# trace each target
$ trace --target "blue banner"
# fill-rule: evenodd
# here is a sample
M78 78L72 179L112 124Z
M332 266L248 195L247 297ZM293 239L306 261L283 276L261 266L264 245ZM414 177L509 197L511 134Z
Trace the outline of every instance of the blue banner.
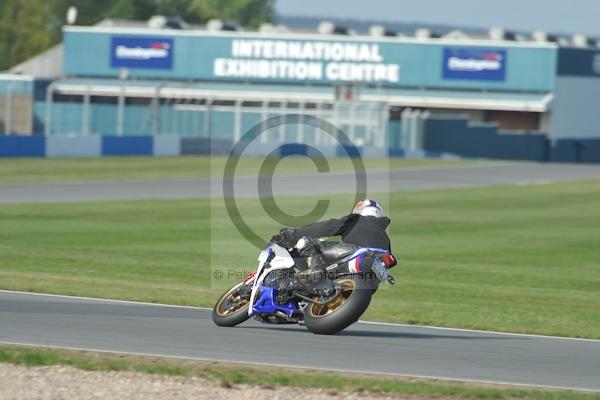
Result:
M111 44L111 67L116 68L124 67L131 68L144 68L171 69L173 62L173 39L169 38L149 37L131 37L112 37Z
M490 49L456 48L444 48L443 65L443 79L450 79L474 80L497 81L505 81L506 77L506 58L507 54L506 50Z

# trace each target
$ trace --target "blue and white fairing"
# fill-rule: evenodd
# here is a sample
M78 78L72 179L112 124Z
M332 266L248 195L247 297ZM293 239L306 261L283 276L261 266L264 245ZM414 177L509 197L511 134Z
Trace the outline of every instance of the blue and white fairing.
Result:
M296 263L290 253L284 248L276 244L269 244L260 254L258 258L259 262L255 280L254 279L251 295L250 302L251 306L248 311L249 316L265 315L263 314L272 315L279 311L291 318L293 313L298 310L298 305L295 303L277 304L276 300L277 290L271 287L265 286L263 284L265 277L271 272L275 270L286 269L293 267ZM270 262L266 263L269 258L271 258Z

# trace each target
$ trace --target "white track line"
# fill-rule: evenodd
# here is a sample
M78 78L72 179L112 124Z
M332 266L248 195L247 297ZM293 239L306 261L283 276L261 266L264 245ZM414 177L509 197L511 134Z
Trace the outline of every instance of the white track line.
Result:
M87 297L67 295L63 295L47 293L41 293L21 291L8 290L4 290L0 289L0 293L12 293L29 295L47 297L52 297L70 299L77 299L82 300L103 302L112 303L119 303L135 305L147 305L163 307L176 308L190 309L203 310L212 310L212 308L190 306L176 305L160 303L141 302L137 301L120 300L100 298L91 297Z
M589 392L600 392L600 390L585 388L579 388L560 386L540 385L517 383L513 383L501 381L454 378L448 377L378 372L358 370L348 370L333 368L326 368L310 366L295 365L240 361L235 361L211 358L177 356L149 353L105 350L101 349L73 347L69 346L41 345L36 343L14 342L6 342L0 341L2 344L32 347L41 347L53 349L59 349L96 352L102 353L165 358L188 360L189 361L204 361L230 363L255 366L268 366L278 368L300 369L324 371L343 373L354 373L375 376L382 376L412 378L447 381L452 382L460 382L484 384L491 384L542 389L567 390Z
M504 332L446 327L409 324L383 322L359 320L358 322L364 324L410 328L417 328L441 330L450 331L480 333L498 335L518 336L539 338L552 339L581 341L594 342L600 343L600 339L591 339L556 336L531 334ZM0 293L13 293L37 296L63 298L68 299L75 299L111 303L119 303L135 305L145 305L161 307L202 310L212 310L212 308L166 304L162 303L156 303L133 301L108 299L100 298L65 295L9 290L0 289Z
M479 330L474 329L458 328L445 327L421 325L412 324L392 323L373 321L369 321L359 320L358 322L366 324L389 326L406 327L422 328L440 330L463 332L482 333L498 335L518 336L540 338L551 339L568 340L581 341L596 342L600 344L600 339L595 339L580 338L557 336L545 335L531 334L517 333L493 331Z

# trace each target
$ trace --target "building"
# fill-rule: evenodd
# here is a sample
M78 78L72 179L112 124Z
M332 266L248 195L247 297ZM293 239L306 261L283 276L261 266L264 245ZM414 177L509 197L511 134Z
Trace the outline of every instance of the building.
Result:
M12 74L0 77L0 133L40 136L55 142L61 138L94 138L96 144L116 138L147 138L165 149L157 154L227 151L249 130L266 119L289 114L317 116L338 126L365 155L400 154L423 151L480 157L575 161L595 160L596 139L600 139L600 51L594 42L579 36L565 46L558 40L538 34L530 38L492 29L488 37L472 37L457 30L441 37L420 29L414 37L399 36L375 25L368 34L357 34L329 23L322 23L318 31L294 30L267 24L254 33L213 21L206 26L187 29L157 28L155 18L150 23L130 21L107 21L92 27L67 26L63 31L63 43L12 69ZM332 150L341 145L340 138L327 137L299 117L294 123L268 130L253 148L258 155L270 151L280 143L298 142ZM83 150L85 139L77 146L67 146L75 154L95 154L92 150Z

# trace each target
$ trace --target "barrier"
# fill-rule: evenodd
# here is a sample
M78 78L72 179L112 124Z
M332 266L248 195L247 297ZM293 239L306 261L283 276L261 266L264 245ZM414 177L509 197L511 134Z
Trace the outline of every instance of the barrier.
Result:
M46 143L45 156L50 157L99 157L102 153L102 145L101 137L46 137Z
M387 153L387 149L368 146L366 146L360 149L361 155L362 157L367 158L382 158L386 157Z
M567 139L552 141L542 134L501 134L496 127L488 124L470 125L463 119L445 119L433 118L426 121L424 136L425 151L409 151L399 148L388 148L341 146L317 146L318 151L326 157L345 157L358 155L369 158L393 157L414 158L476 159L480 158L578 163L600 163L600 139ZM229 155L233 145L230 139L186 138L172 136L125 136L121 137L107 136L72 137L68 136L0 136L0 157L87 157L110 156L176 156L188 154L218 155ZM241 155L246 156L264 157L274 152L280 156L299 155L311 155L311 146L297 143L284 144L255 141L248 146Z
M554 162L589 163L600 163L600 139L567 139L565 140L558 140L553 143L550 150L550 159Z
M282 145L279 149L279 156L283 157L295 155L300 155L307 156L309 148L305 144L295 143L289 143Z
M181 136L170 135L172 136L158 136L153 138L153 155L158 156L177 156L181 155Z
M361 152L362 149L354 146L341 146L341 145L336 147L336 156L341 157L361 157L362 153Z
M0 157L44 157L46 154L46 138L43 136L0 136Z
M194 138L181 138L181 154L186 155L198 154L199 155L206 155L229 154L233 146L233 141L229 139Z
M600 163L600 140L596 139L588 139L586 140L581 140L575 141L576 153L577 158L576 159L577 162L588 163Z
M102 155L105 156L133 156L131 155L148 156L153 155L153 137L143 136L136 137L130 136L117 137L109 136L104 136L102 139Z

